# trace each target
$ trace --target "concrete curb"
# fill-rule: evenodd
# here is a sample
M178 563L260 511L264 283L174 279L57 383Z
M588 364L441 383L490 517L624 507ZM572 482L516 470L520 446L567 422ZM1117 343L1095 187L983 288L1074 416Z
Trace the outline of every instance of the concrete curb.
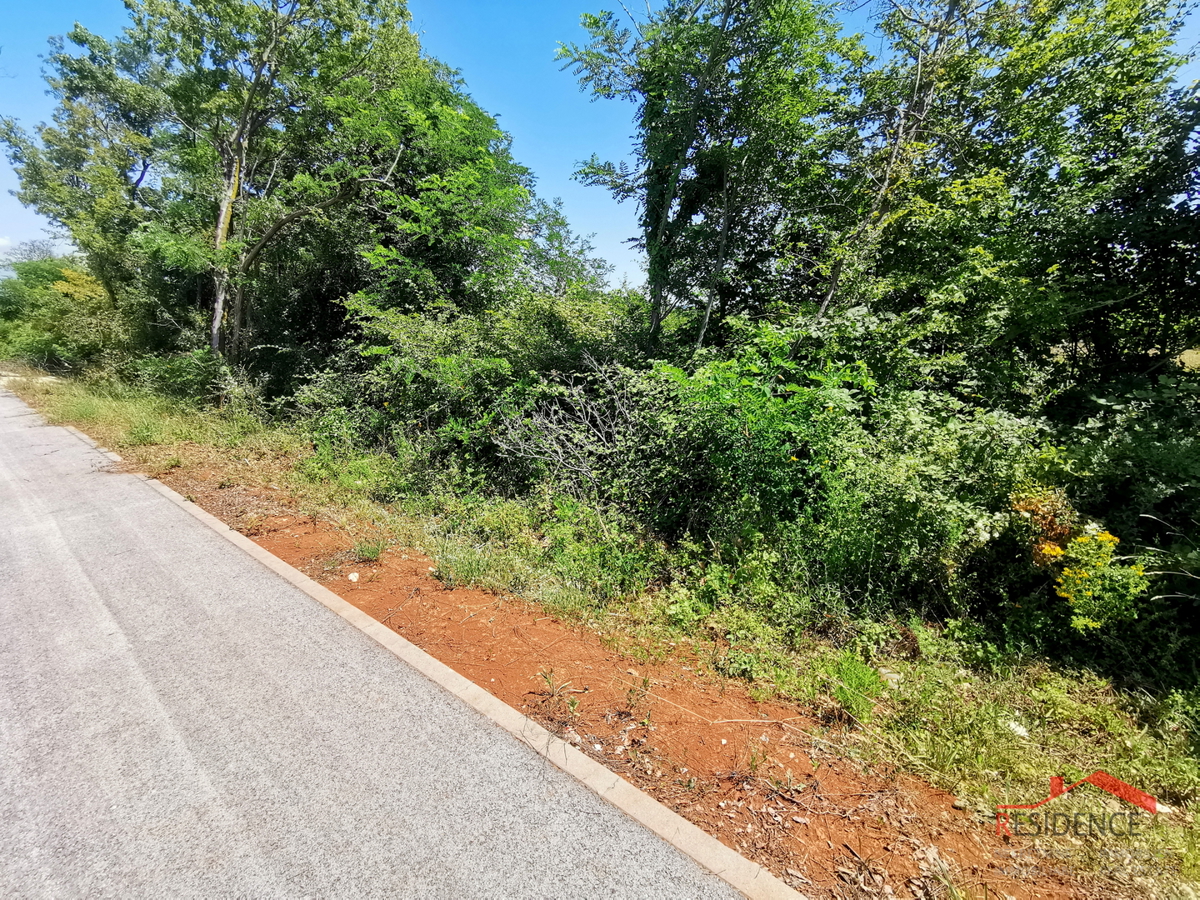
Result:
M137 478L364 633L572 777L751 900L807 900L757 863L752 862L616 774L385 626L155 479L133 472ZM101 447L86 434L68 425L66 429L115 463L123 458Z

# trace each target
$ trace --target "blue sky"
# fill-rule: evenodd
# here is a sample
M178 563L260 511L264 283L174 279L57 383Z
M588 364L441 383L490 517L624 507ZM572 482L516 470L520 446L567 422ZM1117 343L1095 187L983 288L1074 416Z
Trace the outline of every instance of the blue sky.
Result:
M605 159L620 159L627 153L633 128L633 104L610 101L593 102L553 58L558 42L584 42L586 34L579 25L580 14L619 6L610 0L408 0L414 24L428 52L461 71L470 93L513 136L515 156L538 176L538 192L547 198L561 197L573 226L582 233L593 233L597 250L615 266L616 281L626 274L634 283L642 280L640 257L624 242L637 232L634 204L618 204L601 189L582 186L570 178L578 163L595 152ZM27 127L49 118L53 106L39 72L48 36L66 33L76 20L100 35L114 36L126 22L126 12L120 0L3 0L5 9L0 32L0 114L14 116ZM22 241L45 236L46 223L9 195L17 187L15 175L5 160L0 159L0 251ZM865 9L849 18L855 30L870 30ZM1187 28L1189 41L1194 41L1198 26L1194 18Z

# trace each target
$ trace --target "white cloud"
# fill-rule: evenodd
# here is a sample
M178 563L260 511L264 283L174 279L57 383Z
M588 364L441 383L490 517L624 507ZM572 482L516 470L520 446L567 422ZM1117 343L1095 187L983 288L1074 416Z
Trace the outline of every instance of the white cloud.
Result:
M13 246L13 242L11 238L7 237L0 237L0 250L4 250L9 248Z

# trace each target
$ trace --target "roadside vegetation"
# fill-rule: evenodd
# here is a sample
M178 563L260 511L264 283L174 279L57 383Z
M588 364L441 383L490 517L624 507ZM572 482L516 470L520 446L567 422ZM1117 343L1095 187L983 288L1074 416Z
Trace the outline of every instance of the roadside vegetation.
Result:
M632 102L637 129L629 163L586 162L578 176L638 205L648 266L645 286L609 285L607 269L508 151L508 138L447 66L424 55L399 3L132 2L130 32L111 43L78 27L48 57L49 84L61 103L55 121L30 133L6 119L0 129L27 203L63 227L76 251L23 247L0 286L0 357L75 377L68 383L17 385L37 406L152 464L218 462L248 481L285 481L302 503L346 520L367 560L393 541L430 551L442 580L519 593L593 626L633 653L657 653L682 639L704 648L713 672L799 702L825 719L847 752L890 759L986 808L1043 798L1050 774L1076 779L1103 768L1185 813L1200 797L1200 458L1198 122L1196 89L1177 83L1182 7L1143 0L1067 0L1046 4L931 0L880 7L882 48L844 33L820 4L668 0L635 25L608 13L583 18L592 41L561 47L562 61L596 97Z

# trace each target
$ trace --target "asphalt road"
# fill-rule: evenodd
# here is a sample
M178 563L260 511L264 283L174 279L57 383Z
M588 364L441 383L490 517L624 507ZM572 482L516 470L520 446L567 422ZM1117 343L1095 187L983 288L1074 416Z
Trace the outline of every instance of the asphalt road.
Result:
M0 897L555 897L734 897L734 891L133 476L111 473L108 460L65 429L47 426L16 398L0 389Z

